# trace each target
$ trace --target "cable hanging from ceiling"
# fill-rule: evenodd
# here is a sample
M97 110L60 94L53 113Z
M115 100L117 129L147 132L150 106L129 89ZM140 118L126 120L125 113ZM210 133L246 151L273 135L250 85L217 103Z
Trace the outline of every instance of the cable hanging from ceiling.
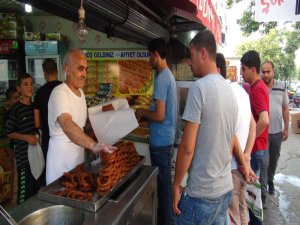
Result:
M114 28L115 30L116 26L120 26L126 23L129 17L129 4L128 0L126 2L126 15L124 19L123 20L123 21L118 22L114 23L110 22L109 28L108 26L106 33L107 33L107 38L110 38L115 37Z
M81 4L79 10L78 9L79 21L77 27L77 31L78 39L81 41L85 40L85 38L88 33L87 27L85 23L85 11L83 7L83 0L81 0Z

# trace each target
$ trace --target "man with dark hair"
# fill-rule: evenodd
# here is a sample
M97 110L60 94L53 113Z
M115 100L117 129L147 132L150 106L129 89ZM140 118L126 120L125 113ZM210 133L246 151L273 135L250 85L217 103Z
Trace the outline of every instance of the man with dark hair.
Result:
M19 93L17 89L18 88L12 87L10 88L8 88L5 93L6 98L5 99L5 111L6 109L5 116L5 120L6 122L8 118L11 110L11 107L19 101L20 94Z
M34 116L35 126L37 129L41 129L42 133L42 148L45 160L46 161L50 136L49 137L48 114L48 103L52 90L58 85L62 83L61 81L58 81L58 75L57 64L52 58L48 58L44 60L42 65L44 73L44 77L47 83L37 90L34 101ZM45 166L42 176L42 185L46 185L46 168Z
M231 171L231 146L235 140L234 136L237 122L237 105L234 94L230 87L219 73L216 64L216 43L213 34L208 30L201 30L194 38L189 45L190 55L189 64L194 76L201 78L194 82L189 90L186 106L182 117L185 121L182 139L178 151L175 170L175 175L173 185L173 209L178 216L176 223L181 225L190 224L225 224L226 218L227 210L232 194L233 185ZM184 190L179 201L180 194L182 190L181 183L188 170L188 176L187 185Z
M171 161L173 154L173 146L175 139L177 98L176 93L176 85L174 77L167 64L166 58L167 52L165 42L163 39L155 39L149 44L148 48L150 56L150 61L152 68L158 72L158 73L155 79L153 97L153 101L150 110L138 109L136 111L136 115L138 119L143 118L150 120L150 136L149 140L150 144L150 148L151 165L159 167L158 184L158 213L159 225L171 225L174 219L174 215L172 211L172 192L171 169Z
M289 114L289 99L285 88L285 84L282 82L274 79L274 65L271 61L267 61L262 64L262 78L269 90L270 104L270 115L269 136L268 149L269 157L268 176L269 194L275 194L274 184L273 182L276 169L280 154L282 140L283 141L287 140L288 136ZM281 125L284 124L284 127Z
M241 70L243 79L251 85L250 94L249 93L252 114L256 122L256 137L254 145L252 150L251 157L251 167L257 175L259 175L262 188L261 198L262 196L263 207L266 208L267 182L267 167L268 167L264 161L264 159L268 146L268 137L269 115L269 96L267 88L263 81L260 78L259 72L260 68L260 58L258 52L252 50L245 53L241 59ZM251 224L262 224L262 222L253 215L250 210L250 216Z
M238 112L236 135L241 148L242 154L240 152L236 152L236 148L234 148L233 153L231 164L231 168L233 183L233 195L229 205L228 211L232 222L235 224L248 225L248 214L249 214L245 196L246 194L247 176L243 177L243 174L238 170L242 166L240 162L242 160L238 157L242 156L246 164L247 169L249 169L251 178L257 179L250 167L250 157L255 139L255 128L256 124L251 113L250 101L248 95L242 86L241 86L236 82L230 80L226 80L229 84L233 91L237 100ZM218 69L223 77L226 78L226 63L223 54L217 52L217 56L216 60Z
M11 87L7 89L5 93L5 98L6 96L5 102L5 106L6 104L7 108L9 108L19 101L19 94L17 90L17 88L13 87Z
M226 66L226 61L224 55L221 53L217 53L216 58L216 64L220 74L222 75L225 80L227 75Z

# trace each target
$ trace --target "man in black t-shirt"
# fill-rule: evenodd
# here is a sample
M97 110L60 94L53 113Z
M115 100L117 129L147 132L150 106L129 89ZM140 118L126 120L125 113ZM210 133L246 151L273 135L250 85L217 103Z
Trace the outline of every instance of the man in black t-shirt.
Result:
M34 103L34 117L35 127L42 130L42 149L44 154L45 162L47 161L46 159L47 155L49 140L50 138L49 134L48 119L48 103L52 90L58 85L63 82L57 80L58 78L58 73L57 66L56 62L52 59L48 58L42 63L44 73L44 77L47 83L42 86L36 93ZM42 185L46 185L45 168L42 177Z

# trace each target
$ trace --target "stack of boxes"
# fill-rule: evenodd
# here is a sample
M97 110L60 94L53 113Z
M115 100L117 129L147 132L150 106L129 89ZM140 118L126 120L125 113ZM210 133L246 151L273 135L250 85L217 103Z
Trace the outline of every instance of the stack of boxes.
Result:
M293 132L297 134L298 133L300 133L300 111L290 111L291 119L291 125Z

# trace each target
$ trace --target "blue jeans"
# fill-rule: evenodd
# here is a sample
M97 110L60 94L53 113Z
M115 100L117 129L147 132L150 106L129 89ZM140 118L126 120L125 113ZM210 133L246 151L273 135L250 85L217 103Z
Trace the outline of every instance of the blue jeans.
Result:
M176 225L222 225L226 224L226 220L227 210L232 196L232 192L230 191L220 197L214 199L198 198L191 197L184 193L182 195L179 203L179 207L181 214L177 218Z
M267 154L267 150L259 150L252 154L251 155L251 159L250 161L251 167L257 176L261 177L260 178L261 188L262 186L261 194L262 200L265 201L267 194L267 174L268 162L267 164L268 159L266 159L265 155ZM260 221L249 209L250 223L252 225L262 225L262 221Z
M172 187L171 166L171 162L173 155L174 150L172 145L166 146L161 146L159 147L150 145L150 154L151 162L152 166L155 166L159 168L158 181L157 194L158 192L158 225L173 225L174 219L175 219L175 215L172 208Z
M250 161L251 167L257 176L259 176L259 180L261 184L262 190L262 198L265 198L267 195L268 190L267 189L267 182L268 184L267 178L268 162L269 160L267 156L267 150L259 150L252 154L251 155L251 159Z

